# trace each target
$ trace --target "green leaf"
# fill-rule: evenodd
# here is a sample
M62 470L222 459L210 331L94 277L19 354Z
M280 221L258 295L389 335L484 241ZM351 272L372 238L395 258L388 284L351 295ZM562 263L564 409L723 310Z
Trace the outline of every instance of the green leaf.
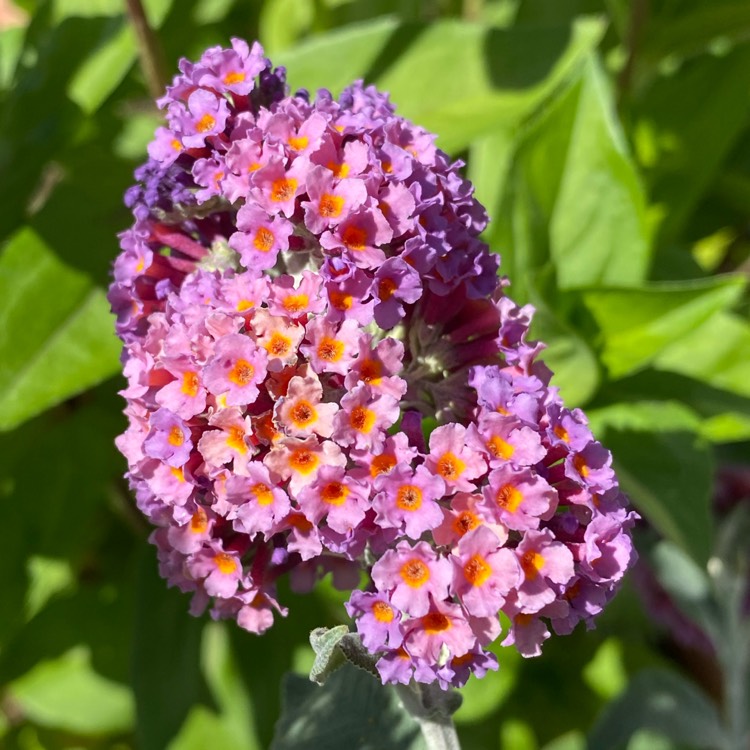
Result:
M426 750L418 724L405 712L392 688L381 684L375 677L346 663L332 675L323 686L318 686L306 679L294 674L286 674L283 686L283 712L277 724L271 750L308 750L312 748L324 748L328 750L383 750Z
M400 24L393 19L388 18L361 25L354 25L314 38L281 55L281 62L287 66L292 87L304 86L312 91L322 86L337 92L357 77L364 77L390 93L399 113L439 135L439 146L452 152L465 148L477 136L494 131L499 123L516 124L538 107L579 65L584 55L592 50L600 40L604 29L600 18L581 18L572 28L567 25L528 27L506 30L454 20L446 20L425 24Z
M10 87L23 46L23 43L26 31L24 27L13 27L0 30L0 89L6 89Z
M659 583L686 618L697 624L719 649L721 647L722 631L723 627L711 596L711 583L703 567L699 565L682 550L670 542L661 540L649 552L649 563Z
M278 63L287 67L287 78L293 90L303 86L312 92L323 86L336 94L356 78L364 76L399 27L398 21L393 18L383 18L364 24L354 24L335 31L313 37L292 49L285 50L278 57Z
M500 708L512 693L518 682L522 666L522 656L513 648L502 647L495 643L489 647L498 657L500 668L496 671L488 671L486 675L480 679L472 675L466 685L459 690L464 700L454 716L457 725L474 723L486 719Z
M695 432L700 429L702 421L699 415L687 406L677 401L627 401L596 409L587 410L587 415L592 431L596 434L603 433L608 427L620 430L662 432L689 431Z
M611 700L625 688L628 681L628 677L624 662L623 643L619 639L609 638L600 645L591 661L582 669L582 677L592 690L604 699Z
M531 331L533 338L543 341L548 345L542 355L543 360L553 372L552 384L560 389L561 396L569 407L583 405L592 397L600 384L601 376L599 363L589 343L558 313L538 294L535 288L529 288L529 298L536 308Z
M184 594L175 589L167 589L165 582L158 576L153 550L144 548L140 554L133 650L133 685L138 715L137 734L139 747L145 750L162 750L177 733L192 706L207 693L200 669L201 635L204 623L187 613L188 601Z
M620 377L645 366L670 345L691 332L717 312L730 308L739 298L745 287L745 281L739 276L727 276L698 280L656 283L637 289L603 289L584 293L583 298L600 329L603 341L602 359L613 377Z
M96 111L124 79L137 58L137 50L134 32L129 24L124 23L97 49L88 56L70 80L67 89L69 98L79 106L84 113L90 114Z
M620 127L613 113L613 103L604 75L596 59L590 57L579 74L529 127L522 137L514 160L503 204L495 217L496 228L491 236L493 245L504 254L506 270L523 298L532 277L549 262L553 264L558 286L562 289L576 289L599 284L636 285L645 278L650 256L650 240L645 211L645 200L638 176L628 154Z
M30 672L9 685L9 693L25 715L39 725L86 735L122 732L131 730L134 719L134 707L131 693L125 686L104 678L93 670L87 648L81 647L72 650L54 661L42 661Z
M265 52L270 56L275 56L283 49L291 47L303 32L310 27L314 19L315 9L312 0L266 0L263 4L260 14L259 25L259 36L263 41Z
M340 625L330 629L324 628L317 628L310 633L310 643L315 653L315 660L310 673L310 680L321 685L338 669L345 663L345 658L338 646L340 641L349 631L347 625Z
M56 258L33 231L27 229L16 234L0 255L0 389L0 430L8 430L34 415L100 382L117 371L120 345L113 333L113 321L104 293L93 286L87 277L67 267Z
M664 217L658 228L658 246L663 247L679 238L684 227L691 219L695 207L726 167L727 158L746 130L750 117L750 100L747 96L747 71L750 64L750 44L742 44L723 56L704 55L670 75L659 77L633 105L636 133L647 133L653 154L643 153L640 160L650 166L647 175L652 203L659 207ZM667 265L660 275L664 279L671 266Z
M613 453L615 468L623 490L630 496L636 507L661 534L680 546L701 563L705 563L711 552L713 541L711 507L713 484L713 464L710 450L700 438L688 431L662 432L658 433L627 429L623 430L608 428L600 438Z
M493 131L500 125L518 123L533 112L579 67L584 56L593 50L600 40L604 30L601 18L579 18L575 24L525 26L509 29L500 29L453 20L428 24L399 57L384 56L371 73L378 86L389 92L400 114L439 135L438 144L452 154L466 147L478 136Z
M659 670L648 670L637 675L622 695L608 706L600 717L588 738L588 750L616 750L623 747L635 732L642 729L652 730L691 747L704 748L724 747L726 741L719 716L715 707L703 693L692 683L675 673Z
M666 56L684 56L704 52L717 37L726 41L746 39L750 31L750 6L742 0L712 0L694 5L682 3L677 11L660 14L644 27L644 37L639 47L639 52L648 63L653 63Z
M256 738L251 701L246 687L241 678L231 646L227 630L235 624L210 622L204 627L201 651L201 662L203 671L213 697L220 710L223 727L231 738L230 746L237 750L260 750L260 744Z
M704 323L662 351L653 364L657 369L680 373L718 388L750 398L750 324L740 317L722 312L711 317Z

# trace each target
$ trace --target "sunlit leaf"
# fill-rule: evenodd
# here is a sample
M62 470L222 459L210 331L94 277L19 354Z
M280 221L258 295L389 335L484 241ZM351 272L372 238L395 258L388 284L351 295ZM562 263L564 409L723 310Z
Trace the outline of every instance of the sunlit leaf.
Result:
M43 726L84 734L96 734L122 732L131 729L134 719L134 704L129 688L98 675L92 668L87 650L79 647L53 661L41 662L30 672L10 685L9 689L14 701L18 703L26 716Z
M746 283L740 276L727 276L693 281L656 283L643 288L633 289L605 289L587 292L583 296L601 331L603 342L602 359L613 377L622 376L640 368L652 361L659 353L709 319L713 314L730 308L739 298Z
M31 230L24 230L16 235L0 255L0 394L0 429L9 429L47 408L96 384L118 371L120 345L113 333L113 323L103 291L94 287L87 277L63 265Z

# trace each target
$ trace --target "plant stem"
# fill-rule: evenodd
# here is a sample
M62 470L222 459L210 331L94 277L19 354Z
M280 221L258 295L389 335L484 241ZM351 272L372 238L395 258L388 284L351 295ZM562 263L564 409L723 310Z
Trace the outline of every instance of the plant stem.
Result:
M163 52L158 39L148 22L141 0L126 0L127 11L136 36L141 67L150 93L153 98L158 98L163 94L167 81L165 71Z
M429 700L430 696L426 695L429 685L425 691L415 682L408 685L396 685L396 691L404 707L411 716L418 722L425 740L427 750L461 750L457 733L448 708L448 695L442 702L442 706L439 701ZM424 704L432 703L431 707Z

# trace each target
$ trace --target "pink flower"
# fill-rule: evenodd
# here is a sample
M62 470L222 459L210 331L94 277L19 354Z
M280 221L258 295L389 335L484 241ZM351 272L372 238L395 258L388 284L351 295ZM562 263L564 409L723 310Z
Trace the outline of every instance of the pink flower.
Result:
M397 528L410 538L418 540L425 531L433 529L441 523L443 515L436 500L443 496L445 485L441 479L430 474L424 467L420 466L414 471L401 465L396 467L389 473L376 477L374 484L376 494L373 500L373 507L377 513L377 520L380 525L387 528Z
M371 575L374 583L379 591L390 593L391 600L396 607L414 617L418 617L427 614L430 609L430 595L438 602L447 598L452 576L451 565L445 558L439 557L429 544L420 541L413 547L403 540L393 549L386 552L373 566Z
M444 480L449 495L456 491L471 492L475 490L474 480L486 473L487 465L484 459L479 453L467 446L466 442L466 428L456 423L435 428L430 437L430 452L425 461L425 467Z
M479 526L460 538L457 549L451 557L454 567L454 577L453 590L469 613L479 617L494 616L503 605L509 592L519 584L522 576L520 566L512 550L503 547L499 538L486 526Z
M216 395L226 395L226 404L231 405L244 405L254 403L259 393L258 384L262 382L266 374L267 354L261 349L247 336L239 334L231 334L218 341L215 350L215 356L208 364L203 373L204 382L208 391Z

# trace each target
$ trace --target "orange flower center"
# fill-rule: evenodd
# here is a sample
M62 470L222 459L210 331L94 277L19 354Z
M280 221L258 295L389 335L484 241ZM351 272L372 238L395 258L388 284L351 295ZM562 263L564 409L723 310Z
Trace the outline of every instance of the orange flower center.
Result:
M397 463L395 455L384 454L373 457L370 467L370 473L373 478L381 474L389 472Z
M449 481L456 481L464 471L466 467L466 463L451 452L446 452L439 459L436 466L438 474L443 478Z
M205 113L196 124L196 131L199 133L204 133L213 129L216 123L215 119L211 114Z
M353 429L366 434L371 431L376 421L376 414L374 411L363 406L357 406L352 411L350 417L350 424Z
M293 178L279 178L272 183L271 196L271 200L275 202L285 202L293 198L298 184L297 180Z
M273 494L271 489L264 483L258 483L250 488L250 492L252 493L259 505L266 506L273 503Z
M318 467L319 460L316 454L310 450L305 448L299 448L291 453L289 460L289 464L293 469L301 474L306 475L311 473Z
M317 350L317 354L320 359L329 362L337 362L343 356L344 350L344 344L338 340L328 337L324 337L319 344Z
M397 287L397 285L395 281L389 278L384 278L380 280L378 288L378 296L381 301L386 301L390 299Z
M496 498L497 505L511 513L515 512L523 501L523 495L513 484L506 484L498 490Z
M355 251L363 251L366 245L367 235L366 230L355 226L349 226L342 232L342 240L344 245L349 249Z
M515 447L498 436L494 436L488 441L487 445L488 451L496 458L501 458L507 460L511 458L515 451Z
M274 357L283 357L289 354L292 344L291 338L275 331L269 340L264 344L264 348Z
M391 606L385 602L377 601L373 604L372 611L374 616L377 621L386 623L391 622L394 618L394 612Z
M184 394L192 398L196 396L199 388L199 379L197 373L193 371L186 371L183 375L183 381L181 389Z
M238 566L237 560L231 555L227 553L219 553L214 556L214 561L219 571L223 574L228 575L233 573L237 570Z
M523 554L520 563L523 570L528 580L533 580L537 577L545 562L545 558L537 552L532 550L529 550Z
M319 212L322 217L327 218L336 218L341 215L344 205L344 199L343 197L326 193L321 197L319 205Z
M310 402L303 400L299 400L290 411L290 416L296 427L305 427L312 423L316 420L317 414L315 409Z
M449 630L452 626L450 619L441 613L429 613L421 618L421 624L425 632L429 634L435 634Z
M204 508L198 508L192 515L190 523L190 532L198 534L203 533L207 530L208 524L208 518Z
M484 584L490 576L492 572L492 568L483 557L477 554L471 557L465 565L463 570L466 580L474 586L478 587Z
M248 385L252 380L255 373L255 368L247 361L243 359L238 359L234 366L229 373L228 378L231 382L241 387Z
M324 486L321 492L321 499L326 503L330 505L340 506L344 503L349 493L349 489L345 485L340 482L331 482Z
M309 306L309 296L303 293L302 294L290 295L285 298L282 303L285 310L292 314L304 311Z
M422 504L423 495L421 489L414 485L402 485L397 492L396 503L397 507L403 510L413 512L419 509Z
M178 425L174 425L170 430L169 434L168 439L169 444L175 447L180 447L184 442L184 437L182 429Z
M473 512L466 510L460 513L455 519L452 524L452 530L460 536L462 536L482 524L480 520Z
M265 227L261 227L257 230L253 245L254 243L255 248L261 252L267 253L272 249L275 237L271 231Z
M400 569L400 575L406 584L413 588L419 588L429 580L430 576L430 572L428 566L421 560L416 558L407 561Z

